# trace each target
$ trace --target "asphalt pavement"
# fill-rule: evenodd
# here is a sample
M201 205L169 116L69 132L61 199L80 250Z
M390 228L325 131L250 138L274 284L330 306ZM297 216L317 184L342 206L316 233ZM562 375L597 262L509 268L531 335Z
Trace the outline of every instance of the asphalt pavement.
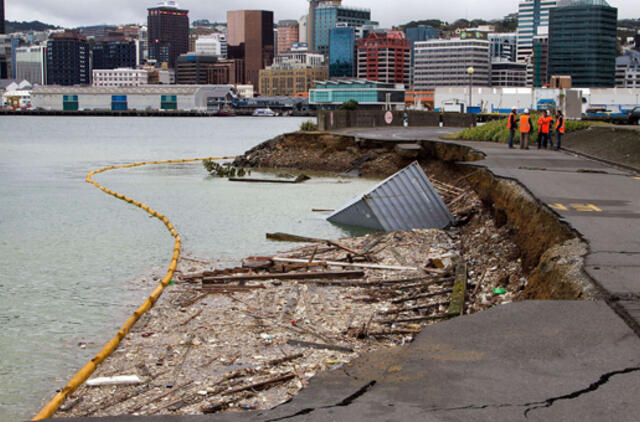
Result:
M583 236L590 246L585 270L610 296L608 301L529 301L502 305L481 313L461 317L426 327L410 345L366 355L339 369L313 378L309 386L289 402L271 410L203 416L171 416L147 418L154 422L249 421L508 421L636 421L640 412L638 389L640 382L640 338L634 328L640 320L640 176L594 161L557 151L507 149L507 145L475 142L456 142L481 151L487 159L467 165L486 167L496 175L516 180L547 205ZM452 130L445 128L348 130L359 138L401 142L436 139ZM108 422L129 422L147 419L130 416L99 419Z

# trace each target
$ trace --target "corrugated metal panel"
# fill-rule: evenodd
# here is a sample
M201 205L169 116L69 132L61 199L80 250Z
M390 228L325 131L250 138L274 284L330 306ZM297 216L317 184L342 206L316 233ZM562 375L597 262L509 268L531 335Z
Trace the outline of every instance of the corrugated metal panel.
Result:
M328 217L329 222L366 227L378 230L392 231L419 228L445 228L453 222L453 218L443 201L417 162L415 162L382 182L360 198L355 199Z

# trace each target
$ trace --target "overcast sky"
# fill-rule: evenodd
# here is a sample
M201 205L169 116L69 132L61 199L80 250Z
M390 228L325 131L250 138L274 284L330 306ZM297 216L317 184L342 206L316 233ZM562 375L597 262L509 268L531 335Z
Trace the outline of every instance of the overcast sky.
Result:
M146 8L157 4L158 0L4 0L6 19L16 21L27 21L38 20L48 23L68 27L101 24L146 23ZM402 24L412 20L436 18L451 22L458 18L482 18L487 19L500 18L510 13L517 12L518 0L456 0L445 2L441 0L344 0L343 4L348 6L370 8L372 12L372 20L377 20L385 27ZM274 10L274 20L296 19L305 14L308 6L306 0L177 0L180 7L190 9L190 19L208 19L212 21L226 21L226 10L249 9ZM619 18L640 18L640 0L608 0L611 5L618 8Z

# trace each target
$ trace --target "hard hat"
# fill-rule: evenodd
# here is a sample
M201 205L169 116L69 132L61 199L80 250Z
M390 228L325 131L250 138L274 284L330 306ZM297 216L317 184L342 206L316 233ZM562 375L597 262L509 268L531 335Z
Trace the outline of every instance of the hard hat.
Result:
M527 108L525 108L524 111L525 114L528 114L529 113L529 109Z

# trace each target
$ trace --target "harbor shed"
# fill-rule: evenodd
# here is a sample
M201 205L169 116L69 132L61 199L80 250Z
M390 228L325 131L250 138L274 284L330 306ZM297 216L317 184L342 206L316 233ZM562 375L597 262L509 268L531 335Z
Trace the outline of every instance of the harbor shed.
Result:
M233 85L144 85L135 87L90 87L44 86L35 88L32 93L32 107L36 109L73 111L98 110L124 111L129 110L161 110L204 111L216 109L221 105L237 97L237 93Z

